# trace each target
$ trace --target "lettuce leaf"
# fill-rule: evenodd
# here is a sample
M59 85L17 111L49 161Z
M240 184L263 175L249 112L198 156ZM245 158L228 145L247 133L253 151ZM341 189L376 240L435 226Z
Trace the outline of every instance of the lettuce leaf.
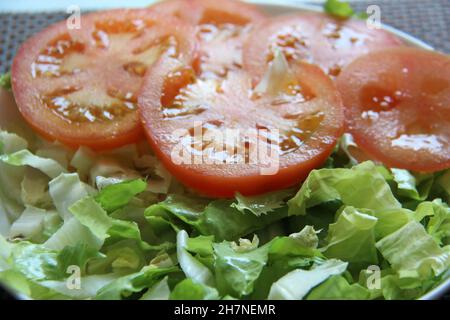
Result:
M101 300L118 300L129 297L134 293L139 293L146 289L150 288L168 275L179 270L177 267L160 268L153 266L147 266L138 272L118 278L100 289L97 293L96 299Z
M214 251L214 262L217 288L221 295L230 295L234 297L241 298L252 293L255 281L258 279L264 267L267 263L270 243L259 248L252 248L244 250L235 250L230 242L223 242L213 245Z
M370 293L368 289L364 287L357 283L350 284L345 277L338 275L334 275L327 279L327 280L316 287L307 295L306 300L370 300Z
M377 242L376 246L385 259L389 262L393 269L399 274L400 278L410 278L427 279L434 276L438 276L450 267L450 252L443 250L426 231L424 227L416 221L412 221L407 224L395 232L385 237Z
M69 209L73 204L91 194L95 192L88 186L88 185L80 181L78 174L62 174L50 181L49 186L49 193L57 210L60 214L62 219L67 220L73 216Z
M53 234L56 229L60 226L61 220L58 213L53 210L46 210L30 206L26 206L26 208L22 214L11 226L9 233L9 237L13 239L18 238L31 241L36 243L40 243L46 240L50 234Z
M42 245L46 248L56 250L63 250L67 246L74 246L81 242L89 246L98 250L102 247L103 241L95 236L88 227L81 224L78 220L74 218L70 218L69 220L65 221L61 228L60 228Z
M408 171L403 169L398 169L392 168L391 170L393 178L397 185L397 193L400 197L404 197L409 198L413 200L422 201L427 199L434 181L434 177L433 174L418 174L414 175Z
M11 90L11 73L9 72L3 73L5 74L0 75L0 87L1 87L7 90Z
M171 292L168 283L168 278L167 276L151 287L140 299L141 300L169 300L169 299Z
M348 2L344 1L336 0L327 0L324 5L324 11L329 14L336 17L341 18L348 18L352 17L355 13L351 6Z
M245 197L238 193L236 195L236 202L231 204L231 207L235 208L241 212L245 214L247 210L257 216L265 215L277 209L284 207L286 204L284 200L290 197L294 192L289 189L269 193L261 195L249 197Z
M63 173L67 171L56 161L52 159L44 158L33 155L30 151L26 150L21 150L11 154L6 154L0 155L0 161L8 164L14 166L28 166L32 167L41 171L47 175L51 178L54 178Z
M339 275L345 272L348 264L339 260L331 259L319 265L315 265L309 270L303 270L299 269L292 271L274 283L271 287L268 299L273 300L302 300L308 293L312 289L334 275Z
M107 186L104 188L96 195L95 199L103 208L103 209L109 213L121 208L128 204L134 196L146 190L147 186L146 182L142 180L139 179L135 180L127 181Z
M98 239L105 240L109 236L108 231L113 225L112 221L113 219L108 216L106 211L95 201L93 197L88 196L78 201L71 206L69 210L80 223L88 228Z
M345 207L338 217L336 222L329 226L328 234L326 239L327 245L322 250L325 256L329 258L336 258L348 262L354 269L359 270L369 265L378 263L377 251L375 245L375 229L378 219L369 214L363 212L352 207Z
M217 241L227 240L229 241L236 240L287 216L287 207L276 209L268 214L258 217L249 211L244 213L231 206L234 202L230 200L220 200L210 201L205 199L175 195L169 195L166 200L157 204L151 206L146 210L145 215L149 223L160 223L162 219L155 219L155 217L160 217L175 228L189 226L196 230L203 235L213 235Z
M376 212L401 208L401 204L394 196L388 184L383 176L372 162L368 161L358 165L350 169L327 169L313 170L308 177L295 197L288 201L289 209L289 215L305 215L307 209L329 201L339 200L345 205L360 208L370 209Z
M439 245L448 245L450 242L450 210L449 206L440 199L436 199L431 202L423 202L417 207L415 215L417 220L420 221L425 217L429 217L426 227L427 231Z
M170 295L170 300L215 300L219 299L219 295L216 289L194 281L191 279L186 279L177 284Z
M191 279L195 282L201 284L209 286L214 286L214 277L211 271L204 265L189 253L187 249L189 237L185 230L181 230L177 235L177 256L180 266L187 278Z

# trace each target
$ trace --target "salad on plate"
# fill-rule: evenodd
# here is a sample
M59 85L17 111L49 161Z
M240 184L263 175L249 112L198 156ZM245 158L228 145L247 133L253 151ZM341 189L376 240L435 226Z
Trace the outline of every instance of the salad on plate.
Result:
M48 27L21 44L8 73L1 77L0 136L0 283L27 299L137 299L141 300L270 299L294 300L345 299L418 299L448 280L450 263L450 63L449 55L413 47L385 29L373 28L342 1L326 1L325 13L302 11L272 17L258 6L233 0L167 0L143 9L118 9L82 14L80 28L69 28L65 20Z

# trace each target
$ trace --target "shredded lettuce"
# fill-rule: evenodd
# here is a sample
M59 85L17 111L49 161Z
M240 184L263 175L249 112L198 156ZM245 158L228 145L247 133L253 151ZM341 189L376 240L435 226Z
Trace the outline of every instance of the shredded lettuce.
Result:
M323 282L333 275L339 275L346 271L347 263L338 260L330 259L322 264L313 266L310 270L305 270L299 269L292 271L274 283L271 287L268 299L273 300L301 300L307 295L310 290Z
M324 168L313 170L299 187L256 196L236 195L234 199L210 199L199 196L177 182L145 145L133 145L107 152L97 153L86 148L71 151L53 143L26 140L13 133L0 130L0 281L13 290L33 299L139 299L143 300L176 299L416 299L446 280L450 273L450 209L448 205L450 186L449 170L426 174L386 167L366 159L350 136L344 136ZM369 268L376 266L380 269L379 288L368 287L368 280L373 275Z
M134 293L142 292L145 289L150 288L161 280L167 275L178 271L177 267L160 268L153 266L145 266L141 271L115 279L115 280L103 287L97 292L96 299L103 300L119 300L128 297Z

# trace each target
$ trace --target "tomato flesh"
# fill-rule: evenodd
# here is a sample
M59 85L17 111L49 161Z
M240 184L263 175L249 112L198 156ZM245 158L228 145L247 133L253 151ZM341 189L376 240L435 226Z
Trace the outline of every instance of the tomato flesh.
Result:
M178 21L163 19L147 10L113 10L86 15L81 18L82 28L70 30L66 26L66 21L51 26L26 41L20 49L14 60L12 68L12 83L14 95L19 109L29 124L46 138L59 141L73 147L83 145L98 149L107 149L133 142L141 138L142 132L137 112L137 94L147 69L163 55L179 56L194 50L195 42L192 29Z
M342 93L346 114L347 128L354 137L355 141L368 155L390 167L401 168L415 171L430 172L450 168L450 57L438 53L405 47L380 51L361 57L345 68L337 80L338 88Z
M255 82L259 81L267 65L273 58L276 51L281 51L289 62L302 60L319 65L330 77L335 78L345 66L359 56L378 49L402 45L401 41L393 35L383 30L375 30L369 29L364 21L355 19L343 20L336 19L322 14L303 13L287 16L281 16L255 26L244 47L244 66L253 76Z

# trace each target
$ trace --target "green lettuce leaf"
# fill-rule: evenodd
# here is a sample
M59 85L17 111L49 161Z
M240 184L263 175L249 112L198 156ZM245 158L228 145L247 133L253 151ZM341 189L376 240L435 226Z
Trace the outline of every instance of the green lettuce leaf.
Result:
M80 181L78 174L61 174L56 178L50 181L49 186L49 193L53 201L55 207L65 221L69 219L73 216L69 209L75 203L85 197L94 193L94 191L86 184Z
M271 287L268 299L273 300L301 300L315 287L334 275L339 275L345 272L348 264L338 260L333 259L325 261L323 264L315 265L309 270L305 270L299 269L292 271L274 283Z
M415 214L417 220L420 221L425 217L429 217L426 227L427 231L439 245L448 245L450 242L450 210L449 206L440 199L436 199L431 202L422 202L417 208Z
M188 278L184 280L177 284L170 295L170 300L219 300L219 295L216 289L200 283L194 281Z
M408 171L403 169L395 169L391 169L393 178L397 185L397 193L399 196L409 198L413 200L422 201L427 199L434 181L434 176L431 174L418 174L414 175Z
M30 151L26 150L21 150L11 154L6 154L0 155L0 161L8 164L14 166L28 166L32 167L41 171L47 175L51 178L55 178L62 173L67 172L56 160L39 157L34 155Z
M364 287L357 283L351 284L347 281L345 277L339 275L335 275L327 279L327 280L316 287L307 295L306 300L366 300L370 299L370 293L368 289Z
M95 248L91 248L86 244L81 242L74 246L67 246L56 255L56 265L54 264L47 266L47 271L51 273L51 279L63 279L67 278L68 274L67 270L71 266L76 266L80 268L81 275L85 275L87 263L92 259L103 257L103 255Z
M443 250L426 231L424 227L416 221L412 221L407 224L395 232L378 241L376 246L385 259L389 262L392 267L399 274L400 278L413 278L426 279L434 276L438 276L450 267L450 253Z
M324 8L325 12L336 17L341 18L348 18L352 17L355 13L354 11L348 2L344 1L336 0L327 0L324 5Z
M88 228L98 239L105 240L109 236L108 231L113 225L112 221L113 219L107 215L107 212L95 201L93 197L88 196L78 201L69 208L69 210L73 215L80 223Z
M214 276L210 270L187 251L189 237L186 231L182 230L177 234L177 256L179 264L186 277L192 279L195 283L203 284L209 286L214 286Z
M251 196L245 197L238 193L236 194L236 198L237 202L230 205L234 208L245 214L247 210L255 215L259 217L259 216L267 214L286 205L285 200L291 196L295 193L289 189L287 190L283 190L256 196Z
M12 73L8 72L1 75L0 76L0 87L1 87L7 90L11 90L11 74Z
M30 206L26 206L26 208L22 214L11 226L9 233L10 238L14 239L18 238L31 241L36 243L40 243L48 239L49 235L53 234L56 229L61 225L61 220L59 214L53 210L46 210Z
M257 248L249 248L245 247L233 248L232 244L228 242L223 242L212 245L214 249L216 284L221 295L229 295L240 298L250 294L253 290L255 281L258 279L268 259L268 255L270 244Z
M313 170L308 177L295 197L288 201L289 209L289 215L305 215L307 209L329 201L339 200L345 205L357 208L371 209L375 212L401 208L401 205L394 196L388 184L383 176L372 162L368 161L349 169L327 169Z
M168 283L168 278L167 276L151 287L140 299L141 300L168 300L170 297L171 292Z
M134 293L139 293L144 290L152 287L168 275L180 270L176 267L160 268L153 266L146 266L141 271L128 275L116 279L99 290L95 299L104 300L118 300L129 297Z
M151 206L146 210L145 215L150 224L162 223L162 219L175 228L184 228L190 226L202 235L213 235L217 241L227 240L229 241L236 240L266 226L287 216L287 207L278 208L268 214L258 217L252 213L243 213L231 206L234 202L230 200L217 200L210 202L209 200L183 196L179 195L169 195L166 200L157 204Z
M336 258L348 262L353 269L359 270L365 266L378 263L377 252L375 245L375 229L378 219L372 216L352 207L345 207L338 217L336 222L329 226L328 234L326 239L327 245L322 249L325 256L329 258Z
M65 221L61 228L60 228L42 245L46 248L56 250L61 250L68 246L75 246L80 242L85 244L90 247L95 248L99 250L103 246L103 241L95 236L88 227L83 225L75 218L70 218L69 220Z
M146 182L142 180L139 179L135 180L127 181L107 186L100 191L94 199L103 207L103 209L109 213L121 208L128 204L134 196L146 190L147 186Z

